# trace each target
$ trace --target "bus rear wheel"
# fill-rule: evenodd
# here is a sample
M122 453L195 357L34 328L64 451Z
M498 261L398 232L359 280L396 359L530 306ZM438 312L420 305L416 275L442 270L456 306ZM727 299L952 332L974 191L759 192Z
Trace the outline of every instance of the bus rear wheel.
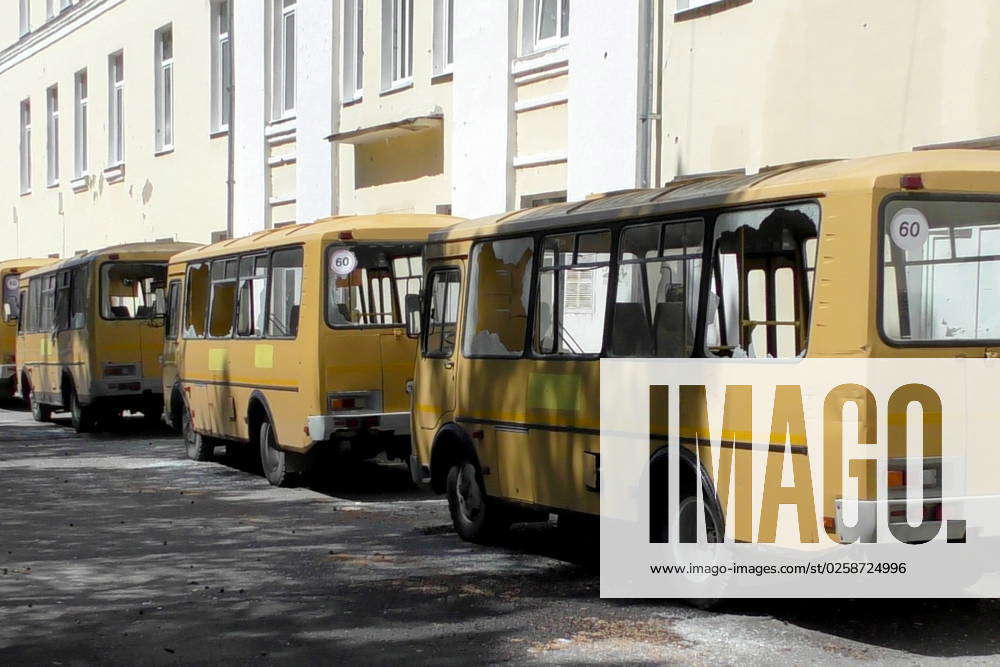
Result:
M504 533L510 526L502 507L488 497L479 469L470 459L466 458L455 463L448 472L446 493L451 517L456 531L463 540L482 544L494 541Z
M271 485L281 487L289 487L294 485L296 476L290 468L289 455L278 447L273 428L269 421L265 419L261 424L259 436L260 460L263 474Z
M197 461L206 461L211 460L214 448L206 438L196 431L191 416L189 408L186 404L182 410L182 432L185 443L187 456L191 459Z
M28 399L33 419L38 422L47 422L51 421L52 411L51 407L47 405L41 404L38 400L37 392L30 386L29 391Z
M95 426L94 412L91 406L84 406L80 403L76 388L71 386L68 399L71 415L71 424L77 433L84 433L93 430Z

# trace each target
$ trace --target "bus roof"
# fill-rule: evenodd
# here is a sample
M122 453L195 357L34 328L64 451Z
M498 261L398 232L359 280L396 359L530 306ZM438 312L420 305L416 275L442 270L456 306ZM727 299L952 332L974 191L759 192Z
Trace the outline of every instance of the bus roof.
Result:
M512 233L527 233L566 226L619 219L633 219L729 205L794 197L799 198L824 196L836 191L870 190L879 177L901 174L956 172L997 172L1000 176L1000 152L979 150L942 149L892 154L863 158L836 160L819 160L764 168L758 173L749 175L741 171L695 176L682 176L660 188L628 190L595 196L582 201L553 204L470 220L433 233L430 240L437 243Z
M171 263L182 263L205 258L250 252L288 244L338 237L343 232L350 232L352 241L424 240L434 231L463 221L463 219L447 215L429 214L378 214L364 215L337 216L318 220L312 223L288 225L255 233L248 236L196 247L175 256Z
M19 272L23 272L48 265L59 261L59 258L23 258L19 259L15 259L0 261L0 272L13 270Z
M164 261L173 255L186 250L197 247L196 244L180 242L138 242L111 246L49 264L28 272L21 276L28 278L90 263L113 254L136 256L140 259L147 255L149 260Z

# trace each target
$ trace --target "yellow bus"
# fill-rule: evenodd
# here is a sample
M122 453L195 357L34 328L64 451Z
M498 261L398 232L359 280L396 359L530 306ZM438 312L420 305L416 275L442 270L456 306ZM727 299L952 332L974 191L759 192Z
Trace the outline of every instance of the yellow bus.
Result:
M405 461L409 454L409 393L416 345L406 336L402 316L406 299L417 299L422 275L421 251L429 233L459 220L450 216L398 214L331 218L304 225L286 226L191 250L174 257L169 268L168 301L170 305L164 356L165 418L183 432L189 457L206 461L216 445L248 445L258 452L264 474L273 485L289 485L307 469L318 449L368 458L382 452Z
M159 356L162 352L167 261L173 254L195 246L186 243L156 242L113 246L52 264L23 274L20 285L20 313L17 338L17 371L23 392L37 421L48 421L55 410L70 410L73 426L80 432L92 429L101 421L118 416L125 410L141 412L148 420L158 419L162 411L162 382Z
M907 358L989 356L1000 349L1000 155L987 151L942 150L775 167L756 174L725 174L677 180L660 189L632 191L468 221L432 234L426 247L424 310L406 312L411 334L421 330L413 412L414 453L410 473L447 496L456 530L465 540L484 541L508 524L512 508L524 507L571 516L599 514L599 359L608 357L661 358ZM929 222L921 247L912 253L889 241L888 221L914 208ZM680 414L685 494L694 494L693 432L706 427L695 414ZM824 483L823 525L829 535L837 537L839 478ZM710 487L705 511L709 535L723 536L726 516ZM661 484L665 447L651 446L650 475ZM928 442L926 465L940 465L941 442ZM859 409L862 426L874 429L874 417ZM862 499L874 499L874 477L864 487ZM736 456L750 456L750 443L737 443ZM806 446L792 446L792 459L808 456ZM653 508L653 534L665 517ZM679 517L682 529L696 521L696 515ZM754 536L737 531L736 540L752 541ZM890 464L906 453L889 450ZM792 443L804 442L804 434L791 433Z
M18 394L15 354L17 321L20 309L20 274L57 261L53 259L36 259L9 260L0 262L0 290L2 290L2 318L0 318L0 400L10 400Z

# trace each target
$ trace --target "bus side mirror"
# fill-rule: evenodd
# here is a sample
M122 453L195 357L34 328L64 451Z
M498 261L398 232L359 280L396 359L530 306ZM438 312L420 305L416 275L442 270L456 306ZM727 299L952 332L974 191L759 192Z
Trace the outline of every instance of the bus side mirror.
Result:
M405 321L407 336L414 339L418 338L421 332L421 324L420 320L421 312L421 299L419 294L407 294L404 301Z

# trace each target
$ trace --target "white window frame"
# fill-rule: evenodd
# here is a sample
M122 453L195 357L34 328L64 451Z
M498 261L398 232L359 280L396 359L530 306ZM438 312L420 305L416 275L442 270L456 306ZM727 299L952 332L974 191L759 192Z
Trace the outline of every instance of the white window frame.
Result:
M46 89L46 182L48 187L58 186L59 182L59 112L58 85L54 84Z
M272 121L295 117L295 102L297 94L295 77L297 68L297 54L298 30L296 12L297 0L274 0L272 8ZM286 43L286 39L289 21L291 22L293 42L290 49ZM291 54L291 79L288 78L288 58ZM291 85L291 99L289 104L289 85Z
M343 0L343 60L344 64L343 73L343 92L342 101L346 103L357 101L363 97L364 62L364 0Z
M30 99L25 99L20 102L19 108L20 118L20 194L27 194L31 192L31 136L32 132L31 113L31 106Z
M382 0L382 92L391 92L412 85L413 79L412 73L413 55L412 41L413 33L413 0Z
M433 53L433 71L435 76L452 73L454 58L454 6L455 0L434 0L434 30Z
M688 10L698 8L704 6L718 3L724 0L677 0L675 8L675 13L681 13Z
M522 6L522 51L525 55L560 47L568 42L571 19L571 0L524 0ZM540 15L546 1L555 2L557 6L555 36L542 38L539 34L541 28Z
M46 19L50 20L55 17L54 0L46 0Z
M124 130L125 110L124 62L123 51L120 50L109 55L108 62L108 166L112 167L124 164L125 158L125 134ZM120 73L121 79L117 78Z
M19 5L19 36L23 36L29 33L31 29L30 12L31 0L20 0Z
M82 178L88 174L88 127L89 85L88 72L86 68L74 73L74 178Z
M167 24L154 32L155 84L155 147L157 153L168 152L174 148L174 101L175 93L173 65L173 41L172 24ZM165 39L169 35L170 53L165 52Z
M230 97L232 93L232 43L230 33L230 13L232 9L232 0L213 0L212 8L212 133L225 132L229 130ZM225 56L228 52L228 66ZM226 9L223 17L222 8Z

